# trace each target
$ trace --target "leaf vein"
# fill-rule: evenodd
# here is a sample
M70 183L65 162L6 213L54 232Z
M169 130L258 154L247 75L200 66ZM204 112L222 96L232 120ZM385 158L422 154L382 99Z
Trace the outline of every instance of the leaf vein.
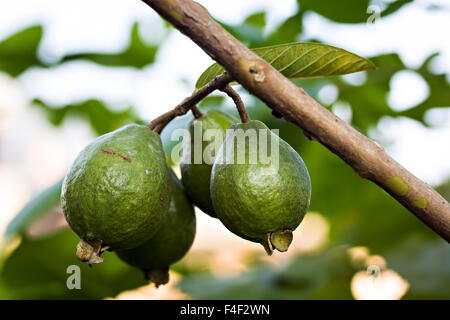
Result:
M320 47L313 47L307 50L299 56L293 60L293 61L282 68L278 70L281 73L288 68L305 56L309 53L313 51L318 49Z
M318 73L321 70L330 64L336 61L342 57L347 55L347 53L342 53L342 54L335 57L331 59L323 65L310 74L310 76L314 76L313 75Z
M317 62L318 61L327 55L331 53L333 53L333 51L328 51L319 56L308 64L304 66L299 70L298 70L292 74L288 76L288 78L292 78L296 76L298 74Z

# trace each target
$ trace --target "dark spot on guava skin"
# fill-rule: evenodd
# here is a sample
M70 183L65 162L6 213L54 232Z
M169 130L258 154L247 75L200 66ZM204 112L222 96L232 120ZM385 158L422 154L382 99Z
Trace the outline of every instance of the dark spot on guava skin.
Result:
M117 154L113 151L107 150L102 148L102 150L101 148L102 152L109 154L115 154L113 155Z
M131 163L131 159L125 156L126 155L118 154L120 157L130 163Z
M101 151L107 154L116 155L120 156L121 158L130 163L131 163L131 159L124 155L117 153L113 151L104 149L102 147Z

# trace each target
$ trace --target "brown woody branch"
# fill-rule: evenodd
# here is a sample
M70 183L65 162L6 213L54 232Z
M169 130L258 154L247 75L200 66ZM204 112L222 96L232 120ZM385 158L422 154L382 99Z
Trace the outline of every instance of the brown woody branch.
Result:
M210 17L209 13L200 5L190 0L143 0L163 17L202 48L209 55L226 69L228 73L250 92L262 100L277 114L301 127L311 138L318 141L340 157L362 177L372 181L381 187L443 238L450 242L450 205L439 193L409 172L389 156L378 143L374 142L334 115L308 95L303 89L298 87L232 36Z

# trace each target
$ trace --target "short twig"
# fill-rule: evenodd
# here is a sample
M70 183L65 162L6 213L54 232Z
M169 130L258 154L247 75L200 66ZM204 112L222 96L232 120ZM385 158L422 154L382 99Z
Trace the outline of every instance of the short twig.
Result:
M160 124L157 124L152 130L159 134L160 133L161 133L165 126L165 124L164 126L161 122Z
M147 127L156 132L160 133L168 123L176 117L186 114L186 113L204 98L217 89L222 90L227 84L233 80L229 74L225 72L215 78L210 82L201 88L196 91L190 96L185 99L172 110L156 118L149 123Z
M193 114L195 119L197 119L203 116L203 113L199 110L197 106L193 106L191 109L191 110Z
M250 122L250 119L246 110L243 102L238 93L228 85L222 90L222 91L226 93L228 96L232 98L235 104L242 122L246 123Z

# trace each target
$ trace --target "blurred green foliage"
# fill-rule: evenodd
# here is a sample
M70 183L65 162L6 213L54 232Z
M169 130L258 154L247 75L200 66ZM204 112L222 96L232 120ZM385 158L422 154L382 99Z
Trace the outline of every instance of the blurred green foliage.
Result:
M82 118L89 122L93 130L99 135L105 134L131 122L140 122L140 120L135 113L133 108L129 107L122 111L116 111L112 110L103 102L98 100L92 99L79 103L66 105L61 107L50 106L38 99L33 100L34 105L44 110L50 123L56 126L60 126L67 116L77 116Z
M155 56L159 46L157 45L147 45L142 39L139 33L139 27L138 23L135 23L132 28L128 47L122 52L112 54L98 53L81 53L72 55L68 55L63 58L62 62L74 60L88 60L102 65L114 67L119 66L128 66L138 68L142 68L149 64L154 62Z
M38 47L42 37L42 26L32 26L17 33L0 42L0 70L4 71L12 76L17 76L27 69L33 66L42 65L38 57Z
M194 274L184 279L179 286L182 290L199 299L320 299L352 299L349 284L355 270L344 247L338 247L316 254L304 255L291 261L287 265L280 267L261 263L253 265L250 270L237 277L231 278L217 278L209 273Z
M449 299L450 277L450 247L448 243L440 239L436 240L427 240L417 234L416 236L411 236L398 244L391 250L387 252L385 256L391 268L398 270L403 277L409 281L410 288L406 296L409 299Z
M5 72L13 76L18 76L29 68L37 66L42 67L51 67L43 62L38 51L40 42L43 35L43 26L37 25L25 29L1 41L0 42L0 70ZM159 46L146 44L142 39L139 33L139 26L136 22L131 29L129 44L126 49L121 52L115 53L82 53L66 55L60 59L59 63L62 63L74 60L87 60L102 65L113 67L127 67L142 68L149 64L153 63Z
M330 1L301 0L298 0L298 3L303 10L307 10L315 12L327 18L336 22L347 23L357 23L366 22L367 18L366 10L369 6L370 2L369 0L352 0Z
M38 239L29 238L24 234L19 246L8 258L4 263L0 272L1 298L14 299L98 299L115 296L126 289L135 288L146 283L142 273L120 261L114 253L105 252L106 260L99 269L95 267L89 268L87 264L79 262L75 255L75 249L79 239L72 231L67 230L44 238ZM73 273L67 273L67 268L74 265L79 266L81 273L81 290L69 290L66 285L67 278Z
M279 128L281 137L293 146L302 156L309 170L312 181L312 195L311 210L324 215L331 226L327 247L316 253L299 255L280 269L256 259L249 264L249 270L236 277L218 279L209 271L180 262L175 268L184 275L179 288L194 298L233 298L309 299L320 298L351 299L350 280L363 267L352 264L346 249L355 246L367 246L373 253L385 256L388 268L392 268L408 281L410 286L405 298L416 299L450 299L450 246L377 186L361 178L339 158L318 143L307 140L298 127L272 116L271 111L258 98L250 97L247 104L250 117L263 121L272 128ZM89 269L77 261L73 252L78 238L69 230L39 238L30 238L26 231L29 225L37 220L59 203L60 182L33 199L10 224L7 232L8 238L21 238L19 245L0 262L0 298L52 298L59 299L112 297L123 290L137 287L144 283L140 272L127 266L109 253L105 263ZM358 84L351 84L342 77L335 77L294 81L316 99L322 88L330 84L336 86L338 93L336 101L348 104L352 113L351 124L366 134L383 117L409 117L426 125L424 115L432 108L450 106L450 88L445 75L432 73L429 67L436 54L428 57L418 69L408 69L396 52L370 57L378 69L366 73L366 79ZM249 47L258 47L297 41L302 35L305 12L313 11L336 23L363 23L368 19L367 7L370 1L348 0L343 1L327 0L319 1L298 0L298 9L268 33L266 29L266 16L264 12L256 12L237 25L222 25ZM77 101L65 106L52 106L44 101L34 100L34 106L40 109L52 124L59 125L69 117L75 116L84 118L99 135L115 129L128 122L140 122L132 107L121 111L114 111L106 103L97 100ZM0 70L17 77L31 67L49 67L41 61L37 52L42 35L42 27L34 26L0 41ZM108 66L129 66L140 68L153 63L158 46L144 44L134 24L131 31L130 44L124 51L115 53L83 53L63 57L59 64L80 58ZM392 77L401 70L411 70L422 76L431 90L425 101L405 111L393 111L387 100ZM192 117L189 113L172 121L161 134L168 156L176 143L169 138L174 129L185 126ZM68 265L79 265L82 270L82 290L67 290L66 285ZM200 109L220 108L236 115L236 111L227 107L223 96L210 96L199 105ZM395 13L413 0L398 0L386 4L381 16ZM436 188L450 201L450 181ZM325 107L331 108L334 102Z
M30 224L47 212L51 211L54 207L58 205L60 198L62 184L63 178L54 185L41 192L26 205L13 219L9 224L4 235L5 241L9 241L10 239L18 234L26 228L26 226Z

